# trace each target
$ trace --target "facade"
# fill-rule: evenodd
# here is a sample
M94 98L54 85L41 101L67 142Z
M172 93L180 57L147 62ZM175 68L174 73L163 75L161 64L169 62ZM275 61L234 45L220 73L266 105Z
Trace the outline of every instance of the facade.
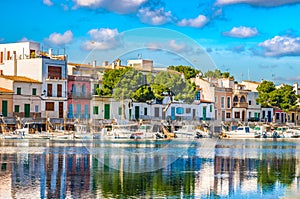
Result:
M247 121L260 121L261 119L261 105L256 102L256 98L258 98L258 92L253 92L249 91L247 97L248 106L247 111Z
M18 76L14 76L0 75L0 84L7 89L13 91L12 97L12 101L13 109L11 107L9 111L3 111L8 113L3 115L9 116L30 117L41 117L41 87L42 83L36 80L31 79L26 77ZM2 112L5 108L3 110L3 100L2 103Z
M92 98L91 95L91 78L86 76L79 76L69 75L68 78L68 110L67 117L70 118L85 119L89 119L90 117L90 103Z
M242 122L246 121L248 105L247 99L249 90L245 90L245 86L241 84L235 84L235 88L233 90L233 102L232 111L233 117L235 120L244 121Z
M0 87L0 116L8 117L12 116L13 110L13 90L5 89L7 88Z
M23 76L42 82L42 91L40 96L42 97L41 109L42 117L63 118L67 107L67 63L65 55L54 55L51 48L47 53L40 50L40 44L33 42L18 42L20 43L0 44L0 55L3 55L2 63L0 66L0 70L3 70L4 75Z
M127 65L128 67L132 67L136 69L137 70L143 71L147 71L149 72L153 71L153 61L151 60L138 59L136 60L129 60L127 61Z

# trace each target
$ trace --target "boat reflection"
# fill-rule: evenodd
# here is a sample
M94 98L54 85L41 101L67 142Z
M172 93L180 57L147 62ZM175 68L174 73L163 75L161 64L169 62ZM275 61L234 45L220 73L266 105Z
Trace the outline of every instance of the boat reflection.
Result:
M50 142L29 142L25 145L17 141L0 142L0 198L127 198L131 197L140 198L164 197L197 198L226 198L231 197L235 198L246 197L260 198L264 197L275 198L283 197L289 193L296 194L300 192L300 180L299 176L300 168L300 143L282 141L278 142L236 141L217 143L212 146L204 145L202 140L190 144L186 152L181 154L181 145L188 145L183 142L165 142L143 143L143 148L136 143L132 142L110 144L105 142L96 143L92 142L83 143L77 142L60 143Z

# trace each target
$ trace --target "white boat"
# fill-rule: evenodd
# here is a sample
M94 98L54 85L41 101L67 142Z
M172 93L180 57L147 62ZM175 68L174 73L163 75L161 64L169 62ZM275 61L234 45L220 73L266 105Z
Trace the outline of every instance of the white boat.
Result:
M75 127L74 138L76 139L91 140L93 139L93 134L89 132L88 131L87 125L83 124L75 124L74 127Z
M24 139L50 139L50 134L48 132L44 131L35 131L37 124L38 123L32 122L26 122L23 128L19 128L14 131L15 134L20 136Z
M130 137L132 139L156 139L159 132L159 125L143 124L142 124L137 131L131 134Z
M195 125L183 125L182 128L178 129L179 130L174 131L176 138L194 139L195 138L197 134L196 133L196 129Z
M255 138L256 134L254 130L253 130L248 126L241 126L237 127L237 129L231 131L223 132L222 138L234 138L232 139L237 138Z

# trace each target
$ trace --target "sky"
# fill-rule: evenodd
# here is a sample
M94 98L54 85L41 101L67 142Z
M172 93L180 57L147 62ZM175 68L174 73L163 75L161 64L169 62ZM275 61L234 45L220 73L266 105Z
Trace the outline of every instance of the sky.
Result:
M273 81L277 84L300 82L300 0L156 0L11 0L9 1L1 1L0 8L2 18L0 32L0 43L7 43L23 41L32 41L41 43L43 49L51 48L56 52L66 52L69 62L82 63L90 63L95 59L100 66L104 60L111 62L119 58L122 60L122 64L126 65L127 60L140 58L153 60L156 67L166 67L170 65L189 65L204 72L210 70L219 69L223 72L230 72L239 81L244 80L259 81L263 79Z

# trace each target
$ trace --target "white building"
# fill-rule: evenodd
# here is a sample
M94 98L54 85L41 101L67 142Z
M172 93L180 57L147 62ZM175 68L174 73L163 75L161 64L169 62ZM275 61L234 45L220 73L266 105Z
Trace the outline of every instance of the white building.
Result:
M42 100L41 107L42 117L46 117L63 118L64 116L67 105L67 63L65 55L54 55L51 48L47 53L40 50L40 44L33 42L20 42L16 43L0 44L0 70L3 70L4 75L23 76L42 82L41 95Z

